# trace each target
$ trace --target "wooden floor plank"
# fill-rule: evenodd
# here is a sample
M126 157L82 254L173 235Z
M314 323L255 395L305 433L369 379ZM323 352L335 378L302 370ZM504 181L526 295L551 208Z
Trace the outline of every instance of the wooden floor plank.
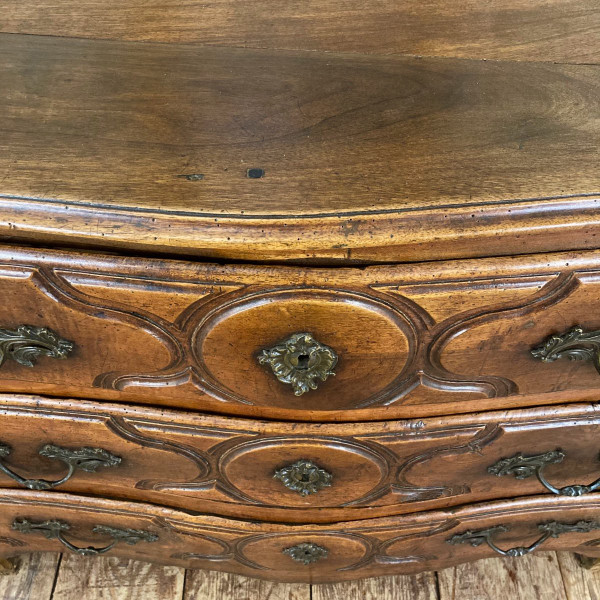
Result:
M567 600L557 558L555 552L547 552L515 558L502 558L482 560L443 570L438 573L440 600L497 600L501 598L509 598L513 600Z
M50 600L60 558L60 554L42 553L24 554L17 558L19 566L16 572L0 576L0 600Z
M64 555L59 571L56 587L51 600L182 600L185 570L177 567L167 567L112 557L82 557L74 555Z
M587 570L581 567L573 554L565 552L557 553L559 565L565 588L566 596L567 600L600 600L600 569Z
M438 600L436 585L435 574L430 572L412 576L383 577L335 584L325 584L312 586L312 600Z
M89 558L65 555L59 568L59 554L35 553L19 557L20 565L18 572L0 577L0 600L220 600L225 597L240 600L387 600L484 600L508 597L514 600L600 600L600 570L590 571L581 568L571 553L545 553L514 559L490 559L440 571L437 575L438 594L435 573L425 573L410 577L385 577L337 584L312 586L312 593L309 585L279 584L221 573L165 567L115 558ZM56 589L52 595L57 570Z
M310 586L305 584L280 584L223 573L195 570L188 570L186 574L186 580L183 600L222 600L226 599L245 600L310 600Z

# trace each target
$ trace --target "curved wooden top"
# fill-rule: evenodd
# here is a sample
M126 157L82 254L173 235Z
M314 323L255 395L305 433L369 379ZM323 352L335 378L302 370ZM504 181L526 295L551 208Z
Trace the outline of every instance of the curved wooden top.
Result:
M0 35L0 236L11 239L255 260L295 259L377 261L410 261L594 247L599 226L600 175L598 170L600 65L567 65L239 49L7 35ZM248 169L264 169L263 177L249 178Z
M600 61L600 11L597 0L496 0L485 2L469 0L381 0L366 3L362 0L218 0L76 0L38 0L34 2L19 0L3 0L0 32L146 41L192 43L241 47L383 54L409 54L487 59L532 60L579 63L591 63Z

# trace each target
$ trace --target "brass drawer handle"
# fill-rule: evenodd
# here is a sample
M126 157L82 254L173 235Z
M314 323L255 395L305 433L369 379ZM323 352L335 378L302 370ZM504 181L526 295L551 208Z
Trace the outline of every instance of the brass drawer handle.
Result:
M48 458L62 461L68 466L68 472L64 477L55 481L49 481L42 479L25 479L14 472L0 461L0 470L24 487L33 490L46 490L54 488L68 481L77 469L91 473L96 472L98 468L118 466L121 462L120 458L101 448L90 448L68 449L53 445L45 445L39 451L40 455ZM0 459L8 456L11 452L10 446L0 443Z
M74 344L61 338L51 330L47 328L27 325L19 325L16 330L0 329L0 367L8 358L23 366L33 367L40 356L44 356L59 359L66 359L68 355L74 348Z
M113 538L113 542L108 545L100 548L92 547L81 548L74 545L64 538L63 533L70 529L70 524L56 520L50 520L42 522L34 522L27 519L17 519L12 523L12 528L17 531L27 534L36 532L40 532L48 539L56 539L61 542L64 546L74 553L85 556L93 556L105 553L109 551L119 542L123 542L129 545L134 545L140 542L154 542L158 540L158 536L150 532L142 530L126 529L119 529L101 525L95 526L92 531L95 533Z
M293 464L276 471L273 478L280 480L286 488L296 492L303 496L316 493L323 488L331 486L333 476L325 470L319 467L311 461L303 459Z
M335 374L334 370L339 358L333 349L318 342L308 333L297 333L269 349L262 350L258 357L260 365L269 365L279 381L292 385L295 395L299 396L311 390L317 389L318 385L316 380L326 381L329 376Z
M600 528L600 524L590 521L579 521L573 524L554 522L538 524L538 530L542 533L541 537L532 544L526 547L520 546L504 550L500 548L494 543L492 539L495 535L509 531L510 527L502 525L476 531L468 530L464 532L453 536L447 540L447 543L454 544L460 544L467 543L474 547L477 547L484 543L497 553L503 556L514 557L520 557L532 552L542 545L549 537L558 538L561 534L568 533L586 533Z
M546 465L561 463L564 459L566 455L559 449L542 454L529 456L523 456L520 452L509 458L504 458L488 468L488 472L500 477L502 476L513 475L517 479L525 479L535 475L540 482L546 489L555 494L565 496L581 496L585 494L593 492L600 488L600 478L588 485L572 485L561 488L557 488L548 482L543 474L543 470Z
M571 360L576 360L583 361L587 360L592 361L597 371L600 373L600 331L584 332L583 328L579 326L575 326L566 333L559 335L553 335L548 338L538 347L531 350L532 356L544 362L553 362L561 358L566 357Z
M304 542L289 548L284 549L283 553L291 557L292 559L305 565L311 564L328 557L328 549L311 542Z

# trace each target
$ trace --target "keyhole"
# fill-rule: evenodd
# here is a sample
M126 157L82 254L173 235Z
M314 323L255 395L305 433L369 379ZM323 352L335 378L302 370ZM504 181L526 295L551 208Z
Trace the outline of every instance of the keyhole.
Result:
M310 356L306 354L302 354L297 357L297 368L303 370L309 369L308 368L309 364Z

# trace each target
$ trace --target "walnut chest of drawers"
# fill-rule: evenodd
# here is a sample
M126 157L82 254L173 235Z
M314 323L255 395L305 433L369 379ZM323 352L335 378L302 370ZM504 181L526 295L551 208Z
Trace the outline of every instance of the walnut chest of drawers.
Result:
M217 4L169 2L159 10L143 3L81 1L58 15L52 2L9 3L0 37L0 557L37 550L116 555L283 581L323 582L434 569L499 554L518 557L542 547L600 558L600 99L600 11L592 2L497 2L475 14L457 6L451 16L443 3L391 2L362 10L362 3L322 1L316 13L298 6L294 17L277 19L273 1L260 0L250 15L239 0ZM524 27L525 12L545 11L544 26Z

